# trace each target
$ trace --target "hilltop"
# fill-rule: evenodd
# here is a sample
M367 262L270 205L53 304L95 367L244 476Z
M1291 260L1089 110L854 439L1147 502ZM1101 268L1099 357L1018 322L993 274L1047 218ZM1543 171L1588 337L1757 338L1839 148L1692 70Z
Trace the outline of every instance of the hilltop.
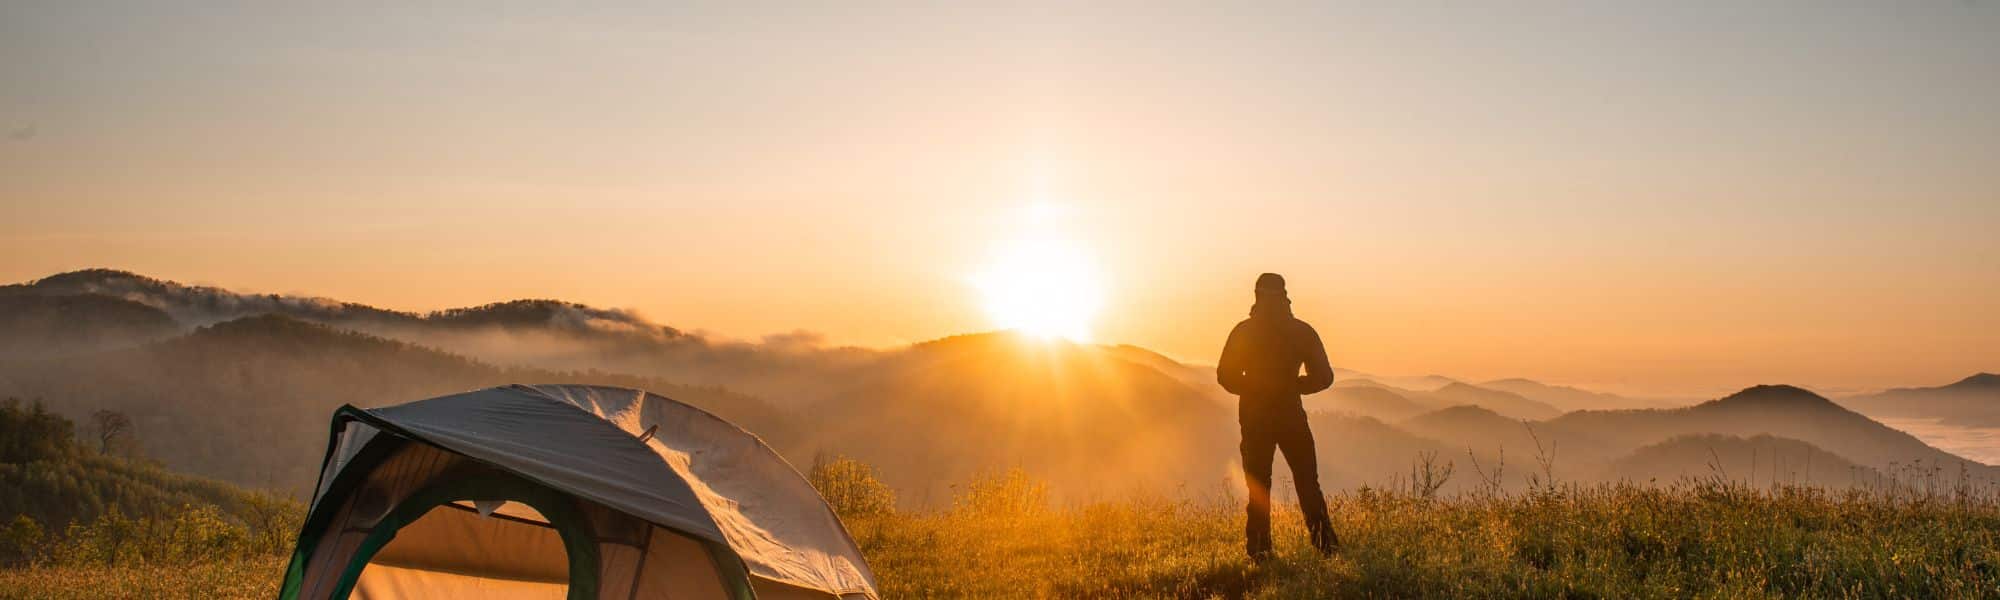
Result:
M1860 465L1881 469L1892 464L1918 464L1946 468L1967 467L1977 476L1990 478L2000 474L2000 469L1972 462L1931 447L1916 438L1847 409L1822 396L1795 386L1761 385L1743 390L1727 397L1680 409L1572 412L1547 422L1548 427L1581 432L1594 432L1618 454L1687 434L1717 434L1745 437L1763 434L1806 442Z
M1936 418L1954 424L1976 427L2000 427L2000 376L1992 373L1979 373L1947 385L1932 387L1895 388L1878 393L1844 398L1842 403L1862 413L1884 417Z

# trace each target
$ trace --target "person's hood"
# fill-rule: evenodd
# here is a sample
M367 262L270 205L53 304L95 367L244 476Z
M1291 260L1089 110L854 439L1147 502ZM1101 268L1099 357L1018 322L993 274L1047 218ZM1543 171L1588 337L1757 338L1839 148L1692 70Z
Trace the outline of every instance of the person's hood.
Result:
M1256 293L1256 300L1250 311L1250 317L1255 318L1292 318L1291 303L1285 290L1258 289Z

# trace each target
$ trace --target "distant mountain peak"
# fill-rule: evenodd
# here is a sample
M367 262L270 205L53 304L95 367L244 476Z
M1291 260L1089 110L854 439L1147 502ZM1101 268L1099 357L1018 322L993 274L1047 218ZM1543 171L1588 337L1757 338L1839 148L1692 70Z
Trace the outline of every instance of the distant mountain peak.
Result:
M650 322L629 310L599 308L579 303L552 299L518 299L491 303L475 307L456 308L433 311L422 317L428 322L457 326L552 327L563 332L634 333L680 337L687 334L674 328Z
M1484 407L1470 404L1441 408L1421 417L1427 419L1451 419L1455 420L1472 419L1480 419L1489 420L1498 419L1511 421L1517 420Z
M183 339L205 340L234 338L249 336L261 337L268 336L348 336L360 338L375 338L364 334L334 328L326 325L276 313L263 313L220 322L197 328Z
M1949 385L1945 387L1954 389L1975 388L2000 388L2000 374L1981 372Z
M126 279L152 283L164 283L163 281L128 271L109 268L88 268L55 274L31 282L31 284L40 284L44 283L55 284L70 282L99 281L118 279Z
M956 334L914 344L911 348L934 349L991 349L1024 350L1073 349L1079 347L1077 343L1061 338L1048 338L1015 330L1007 329L970 333Z
M1838 408L1837 404L1826 398L1808 390L1794 386L1778 384L1780 385L1759 385L1747 388L1724 398L1706 403L1704 405L1725 406L1821 406Z

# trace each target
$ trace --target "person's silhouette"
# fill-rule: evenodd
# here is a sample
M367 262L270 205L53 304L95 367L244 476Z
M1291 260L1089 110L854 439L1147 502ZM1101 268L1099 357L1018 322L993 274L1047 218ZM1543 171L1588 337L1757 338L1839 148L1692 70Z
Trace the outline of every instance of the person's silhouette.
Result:
M1270 553L1270 488L1275 451L1281 450L1292 471L1303 514L1315 548L1330 554L1338 544L1318 481L1314 441L1300 397L1327 389L1333 383L1333 373L1320 338L1311 326L1293 316L1282 276L1264 272L1255 283L1256 300L1247 319L1239 323L1230 334L1216 369L1218 381L1227 391L1240 397L1239 420L1242 437L1240 449L1248 490L1247 551L1253 559L1263 559Z

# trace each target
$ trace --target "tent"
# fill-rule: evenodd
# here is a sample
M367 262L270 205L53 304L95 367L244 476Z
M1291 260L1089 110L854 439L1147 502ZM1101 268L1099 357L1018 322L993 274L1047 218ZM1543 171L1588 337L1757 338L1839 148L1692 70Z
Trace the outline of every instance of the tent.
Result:
M366 598L775 599L877 599L873 575L840 521L805 479L757 437L711 414L658 395L632 389L564 385L513 385L366 410L346 405L335 412L323 470L281 589L280 599Z

